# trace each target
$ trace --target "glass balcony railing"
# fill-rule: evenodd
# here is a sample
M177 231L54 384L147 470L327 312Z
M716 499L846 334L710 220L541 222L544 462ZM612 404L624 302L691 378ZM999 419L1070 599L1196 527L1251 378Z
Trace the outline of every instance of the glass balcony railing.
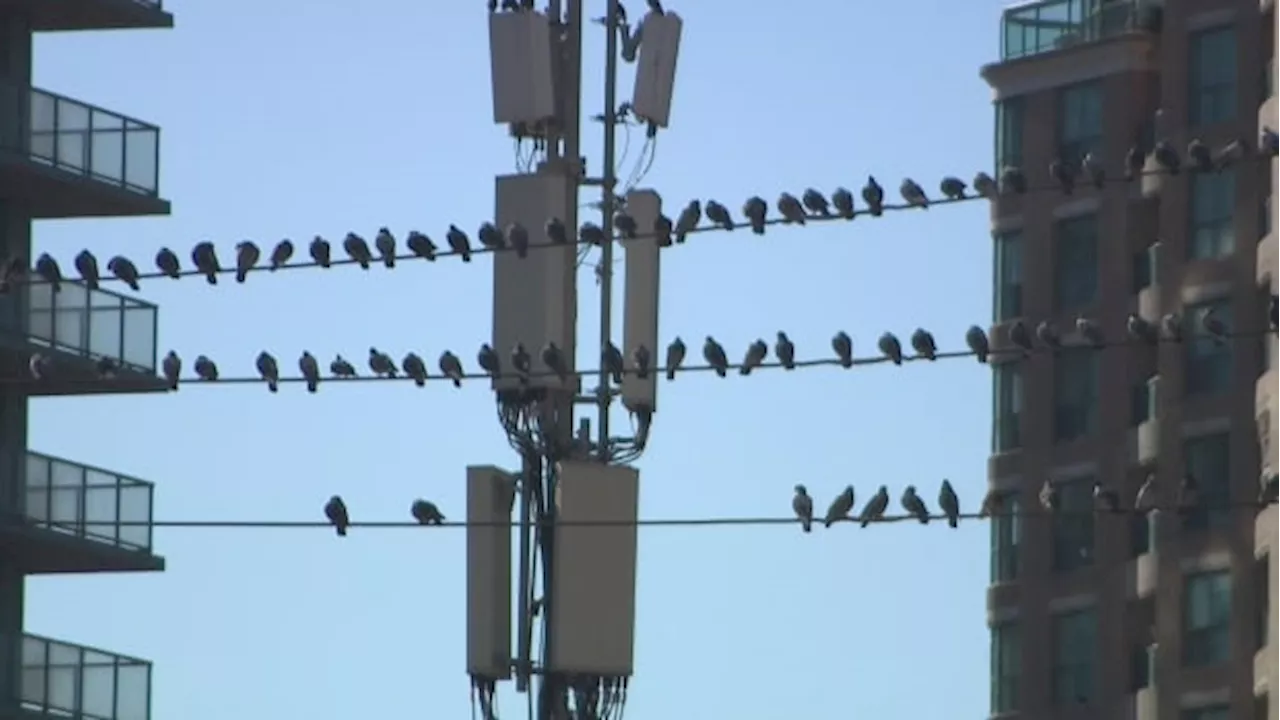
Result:
M143 195L158 197L160 128L149 124L44 90L7 84L3 89L11 106L19 109L23 116L0 120L7 130L0 135L7 151L25 153L30 160ZM139 4L158 7L159 3L133 0Z
M23 635L21 651L20 700L23 709L48 717L81 720L150 720L151 662L31 635Z
M147 552L152 548L152 529L154 485L148 482L38 453L28 452L26 462L25 499L25 516L42 528L129 550Z
M1142 0L1044 0L1008 8L1002 16L1001 60L1008 60L1035 55L1137 31L1154 31L1159 29L1159 7Z
M54 293L50 284L33 284L29 286L28 335L32 342L48 346L55 350L95 359L105 357L113 359L123 368L154 375L157 367L157 350L158 312L156 306L107 290L90 290L78 283L63 282L60 292Z

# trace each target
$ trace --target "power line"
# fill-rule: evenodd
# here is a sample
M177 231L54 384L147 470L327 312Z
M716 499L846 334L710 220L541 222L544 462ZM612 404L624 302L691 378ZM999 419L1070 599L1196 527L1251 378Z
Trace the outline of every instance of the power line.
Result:
M1073 351L1101 351L1120 348L1149 347L1156 345L1183 345L1195 340L1226 342L1253 340L1276 333L1273 329L1246 332L1238 331L1214 335L1196 335L1184 338L1128 338L1122 341L1082 344L1070 343L1058 348L1041 346L1026 349L1013 347L989 348L980 362L997 362L1009 358L1024 358L1033 354L1049 355ZM517 379L521 376L513 372L488 373L466 372L456 378L440 374L434 374L416 379L400 372L393 376L380 375L326 376L317 381L319 385L373 382L441 382L487 381L497 378ZM823 367L851 368L895 363L894 359L882 354L854 357L846 361L836 357L822 357L793 361L789 370L805 370ZM0 377L0 385L34 385L49 379L62 384L102 384L102 378L84 377L12 377ZM221 385L265 384L262 376L219 377L213 380L192 376L179 379L178 385L212 386ZM916 353L902 354L901 364L980 357L980 351L967 349L937 352L932 356ZM675 366L675 374L724 372L741 374L745 364L730 362L721 368L707 363ZM788 366L777 360L766 360L749 368L751 372L762 370L788 370ZM280 384L308 383L308 378L300 376L281 376L276 382ZM532 371L522 376L528 379L558 377L557 373L550 371ZM647 373L666 378L673 368L665 365L656 365ZM585 379L600 376L599 368L568 373ZM622 367L617 374L636 376L643 374L632 364Z
M383 265L389 269L400 262L419 260L433 261L455 257L468 261L471 257L502 252L526 253L551 248L573 245L589 247L601 245L606 240L599 226L586 222L579 229L576 238L564 237L564 242L534 242L513 244L503 237L501 245L484 244L463 250L438 248L427 236L414 232L409 234L427 238L429 245L419 245L419 252L394 252L385 257L375 252L362 259L351 257L334 257L327 261L286 262L276 265L262 265L255 258L253 266L241 269L231 266L214 270L184 269L138 273L133 281L213 275L217 276L356 265ZM926 198L928 206L943 206L979 200L994 200L1000 196L1013 196L1053 192L1071 194L1061 181L1052 184L1017 187L1019 181L1007 182L1008 178L995 179L979 173L995 185L985 193L972 192L961 182L961 195ZM843 213L832 211L825 213L804 208L803 222L783 217L769 217L760 224L761 228L785 225L798 226L810 223L845 222L864 216L878 216L883 212L895 212L920 209L922 204L905 201L897 203L885 203L877 211L865 206ZM1137 182L1146 177L1178 175L1182 170L1158 167L1125 177L1107 177L1091 185L1100 188L1107 185ZM51 283L35 268L27 268L19 267L7 270L6 286L21 284L44 285ZM681 236L752 228L752 223L733 220L722 224L704 223L680 233ZM674 228L665 232L637 228L635 232L614 234L613 240L621 241L667 237L664 246L671 244L670 237L675 235ZM106 275L98 278L98 282L130 282L120 276ZM1245 160L1269 161L1272 156L1269 150ZM1218 172L1228 166L1218 165L1204 170L1187 169L1192 173ZM670 228L678 223L665 216L662 220ZM499 238L486 231L492 242L497 243ZM1005 174L1011 171L1022 172L1014 168L1007 168ZM960 182L956 177L943 180Z
M638 519L634 521L557 520L549 522L533 523L551 527L696 527L797 525L802 522L794 516L727 517L719 517ZM196 529L332 529L332 524L326 521L280 520L268 521L241 520L172 520L168 521L128 521L93 523L115 527L142 527ZM1186 506L1166 505L1143 510L1129 508L1077 510L1062 509L1055 511L1028 508L1014 511L974 512L958 514L957 519L962 521L985 520L1005 518L1038 518L1045 519L1088 516L1141 517L1153 512L1188 513ZM460 529L470 527L521 527L521 522L483 522L449 521L426 525L412 521L351 521L347 527L358 529ZM1243 501L1203 507L1214 510L1242 510L1259 511L1277 502ZM879 518L867 519L869 525L900 523L920 523L920 517L908 514L890 514ZM947 515L932 513L928 515L930 523L945 524ZM856 525L862 521L858 518L844 517L834 525ZM42 522L37 525L60 525Z

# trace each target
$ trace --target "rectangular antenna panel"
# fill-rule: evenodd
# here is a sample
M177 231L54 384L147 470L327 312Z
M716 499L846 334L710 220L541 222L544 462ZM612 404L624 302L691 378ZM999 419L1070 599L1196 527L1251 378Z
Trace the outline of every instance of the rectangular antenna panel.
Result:
M657 376L651 369L665 360L665 351L658 347L658 321L660 278L660 249L655 238L651 236L654 222L661 212L661 197L655 192L647 189L630 191L626 197L626 212L636 221L639 237L622 241L625 265L623 350L628 370L634 370L633 352L642 345L650 351L650 372L645 379L631 372L624 376L621 389L621 398L624 406L633 412L641 410L656 411Z
M511 513L514 496L514 481L508 472L492 466L469 466L467 470L467 516L466 541L467 563L467 671L469 675L497 680L509 679L511 674L512 614L512 550Z
M553 77L551 32L548 18L540 12L497 12L489 14L489 40L491 56L491 77L494 123L507 125L522 123L531 125L556 116L556 110Z
M555 529L551 595L552 630L550 670L554 672L611 677L629 677L633 671L638 509L638 471L628 466L610 466L595 462L564 462L560 463L557 481L559 508ZM592 522L609 523L602 525L570 524Z
M533 376L528 388L562 389L576 394L580 383L573 373L576 314L576 247L572 244L548 247L545 226L548 219L570 217L576 200L570 180L563 175L548 174L499 176L496 180L496 223L501 229L518 222L528 230L532 247L524 259L511 251L493 253L494 284L492 345L501 358L503 368L509 370L511 353L517 342L522 343L532 357ZM541 350L549 342L554 342L565 354L570 373L566 380L548 375L549 369L541 359ZM523 386L512 374L494 380L493 389L499 392L517 390Z
M683 23L679 16L670 11L660 14L650 11L643 20L641 43L637 59L633 98L633 110L638 117L660 128L668 127L672 105L679 47L681 40Z

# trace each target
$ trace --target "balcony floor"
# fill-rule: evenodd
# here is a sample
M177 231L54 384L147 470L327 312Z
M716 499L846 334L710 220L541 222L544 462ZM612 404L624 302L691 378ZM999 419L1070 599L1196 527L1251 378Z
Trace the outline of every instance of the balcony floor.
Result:
M54 361L52 379L20 385L0 385L0 391L16 387L19 393L30 397L167 392L170 388L163 379L153 374L126 369L120 370L115 377L108 379L98 377L93 359L30 343L24 339L0 335L0 378L30 378L30 356L39 351Z
M149 6L136 0L0 0L0 14L16 9L30 18L33 31L53 31L166 28L172 28L174 24L172 15L158 8Z
M112 183L40 163L23 154L3 153L0 157L0 198L24 204L33 219L50 219L92 217L115 217L169 215L171 203L160 198L131 191ZM4 0L0 0L0 12L3 11Z
M70 532L62 532L19 521L15 523L0 524L0 554L28 574L54 574L67 573L164 571L165 559L148 552L120 547L109 543L75 535Z

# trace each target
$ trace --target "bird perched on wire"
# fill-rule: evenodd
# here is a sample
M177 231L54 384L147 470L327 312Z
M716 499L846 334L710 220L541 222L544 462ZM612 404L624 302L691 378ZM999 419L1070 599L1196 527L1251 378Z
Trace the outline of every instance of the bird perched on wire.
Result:
M937 360L937 349L936 342L932 334L922 328L918 328L913 333L910 339L913 350L918 356L930 361Z
M375 376L394 378L397 376L398 370L391 357L381 352L375 347L369 348L368 365Z
M782 217L784 222L791 224L805 225L807 217L801 201L789 193L784 192L779 197L776 204L777 209Z
M880 217L883 213L884 195L884 191L873 176L868 176L867 182L861 190L861 195L866 205L871 216L876 217Z
M885 331L878 340L878 348L885 358L889 359L894 365L899 366L903 365L903 354L901 344L897 337L891 333Z
M320 267L326 269L330 268L332 264L332 248L331 243L321 236L316 235L311 242L309 246L309 254L315 264Z
M455 388L461 388L464 377L464 371L460 359L451 352L446 350L441 355L438 361L438 366L442 375L450 380Z
M182 360L175 351L170 350L163 359L161 365L162 373L168 383L171 390L177 390L179 386L182 367Z
M270 392L274 393L278 392L279 386L279 373L278 364L275 358L266 351L262 351L257 357L256 362L256 367L262 379L265 381Z
M910 178L905 178L900 185L900 194L905 202L910 206L925 209L929 208L929 200L923 188Z
M374 245L384 265L388 269L394 269L396 265L397 242L395 237L387 227L381 227L375 236Z
M279 241L273 249L269 257L268 266L269 271L273 272L286 265L293 256L295 250L293 242L287 238Z
M350 258L358 264L363 270L367 270L371 268L372 255L371 251L365 239L359 235L353 232L349 232L345 237L343 243L343 248Z
M988 359L990 350L989 338L985 332L981 327L974 325L967 330L965 337L968 348L972 352L979 363L986 363Z
M326 517L335 530L338 536L346 537L350 523L348 510L342 498L334 494L324 506L324 512Z
M125 257L117 255L111 258L107 264L107 269L119 280L123 282L132 290L136 292L140 291L139 276L139 271L132 261Z
M745 202L742 210L744 215L747 219L753 233L759 235L765 234L767 222L768 206L766 202L763 198L754 195Z
M334 377L341 378L353 378L357 376L357 372L355 366L339 354L335 358L330 364L330 372Z
M705 213L708 220L724 230L728 231L732 231L735 226L731 215L727 207L714 200L708 200L705 207Z
M417 354L413 352L409 352L403 357L401 365L405 373L414 383L419 388L424 387L428 378L428 374L424 360Z
M411 514L416 521L421 525L441 525L446 519L435 504L423 499L416 499L411 506Z
M786 333L782 331L778 331L776 335L775 350L775 354L783 368L787 370L794 370L796 366L795 357L795 347L793 342L789 338Z
M960 514L960 508L959 499L948 479L943 479L939 493L938 503L941 510L946 517L949 527L953 528L957 528Z
M319 383L321 378L318 363L315 357L308 351L303 351L298 361L299 369L306 383L306 388L309 393L313 393L317 392Z
M742 376L748 376L755 368L760 366L766 358L768 353L768 346L762 339L758 339L751 343L746 351L742 362L739 371Z
M100 281L100 274L97 259L91 252L86 249L77 254L73 261L74 265L81 277L82 281L87 288L91 290L98 290Z
M792 507L795 514L801 523L802 531L806 533L811 532L813 516L813 503L812 498L808 495L806 486L797 484L794 489L796 491L792 501Z
M673 381L678 371L683 363L687 353L687 349L684 343L680 337L676 337L669 345L666 352L666 377L668 381Z
M852 485L847 485L843 491L837 495L830 505L824 518L824 527L829 528L837 522L848 519L855 503L855 492Z
M674 240L676 244L684 243L688 234L697 228L702 216L701 202L695 199L688 203L678 216L673 229Z
M878 521L882 519L888 507L889 501L889 494L886 485L881 485L875 494L867 503L859 515L858 520L861 528L866 528L870 523Z
M901 498L901 504L904 510L910 515L914 517L922 524L927 524L929 521L929 513L923 501L918 495L914 485L907 485Z
M208 284L217 285L217 276L222 270L214 245L210 242L204 241L195 245L192 250L192 261L198 271L205 277Z
M154 261L158 271L163 275L172 279L180 279L181 275L181 270L180 261L176 253L166 247L162 247L156 254Z
M252 271L256 265L260 257L260 250L256 244L251 241L246 240L236 244L236 270L235 279L237 283L245 283L248 273Z
M713 369L719 378L724 378L727 376L728 363L724 348L712 337L708 335L705 339L703 349L703 355L704 359Z
M219 375L219 369L215 362L205 355L199 355L193 364L193 368L198 378L203 381L210 382L218 381Z

